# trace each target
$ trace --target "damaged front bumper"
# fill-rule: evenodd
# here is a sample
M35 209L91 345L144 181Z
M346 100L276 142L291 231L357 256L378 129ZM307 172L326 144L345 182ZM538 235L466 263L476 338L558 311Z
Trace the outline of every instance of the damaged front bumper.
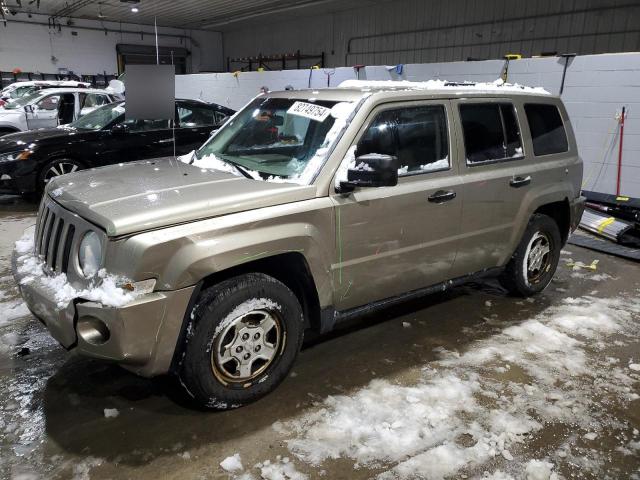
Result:
M29 309L48 329L53 337L67 350L73 350L83 355L116 362L142 376L149 377L168 373L186 310L195 287L189 287L173 291L154 292L142 295L121 307L107 307L98 303L77 298L60 308L56 301L54 292L37 281L23 281L27 275L21 274L17 268L19 255L14 251L12 259L13 276Z

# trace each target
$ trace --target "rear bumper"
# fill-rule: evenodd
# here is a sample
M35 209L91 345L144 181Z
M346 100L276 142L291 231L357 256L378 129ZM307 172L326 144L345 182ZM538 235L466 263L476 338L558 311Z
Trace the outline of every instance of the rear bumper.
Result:
M179 290L146 294L121 307L108 307L78 298L61 307L57 304L54 293L36 281L21 283L26 275L22 275L16 270L17 256L14 252L12 263L14 278L29 309L48 329L51 335L65 348L87 356L115 362L142 376L150 377L168 373L186 310L195 287L189 287Z
M579 196L571 201L570 206L570 228L571 232L575 231L579 225L581 219L585 209L585 205L586 199L584 196Z

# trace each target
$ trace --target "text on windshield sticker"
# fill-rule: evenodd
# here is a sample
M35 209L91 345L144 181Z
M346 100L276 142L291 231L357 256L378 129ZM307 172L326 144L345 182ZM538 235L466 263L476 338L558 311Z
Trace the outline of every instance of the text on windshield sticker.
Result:
M317 105L309 103L297 101L287 110L288 114L296 115L308 118L317 121L322 122L330 115L331 109Z

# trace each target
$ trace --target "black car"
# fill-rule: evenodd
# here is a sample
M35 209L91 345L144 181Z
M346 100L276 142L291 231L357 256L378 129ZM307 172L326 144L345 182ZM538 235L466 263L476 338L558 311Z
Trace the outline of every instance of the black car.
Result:
M56 128L36 130L0 136L0 193L28 194L41 192L51 178L78 170L131 161L174 155L174 134L176 155L184 154L200 146L234 111L225 107L194 100L176 100L175 130L169 120L125 120L125 102L117 102L101 107L70 124Z

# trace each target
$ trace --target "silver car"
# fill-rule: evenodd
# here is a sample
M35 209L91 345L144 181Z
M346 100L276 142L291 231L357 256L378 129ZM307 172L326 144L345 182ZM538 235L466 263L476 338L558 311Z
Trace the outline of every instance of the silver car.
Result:
M41 128L49 128L70 123L75 120L101 106L111 103L116 100L115 96L103 90L82 88L57 88L37 91L5 104L0 110L0 135Z

